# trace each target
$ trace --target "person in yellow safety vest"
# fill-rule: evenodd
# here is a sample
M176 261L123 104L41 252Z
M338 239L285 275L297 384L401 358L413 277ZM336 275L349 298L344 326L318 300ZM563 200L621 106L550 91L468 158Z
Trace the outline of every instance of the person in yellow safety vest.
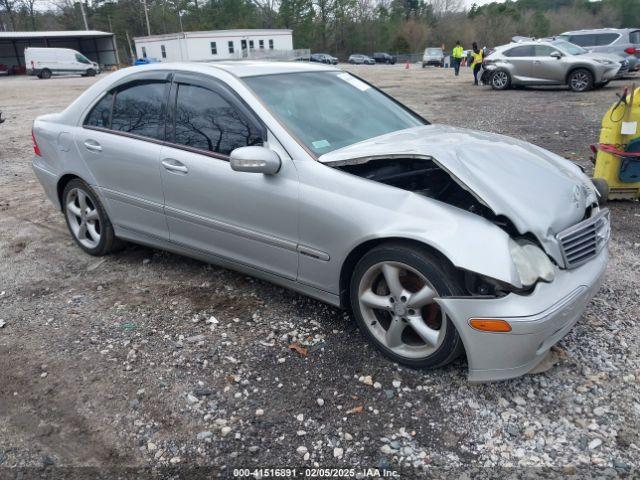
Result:
M478 47L477 42L473 42L473 49L471 55L472 59L471 68L473 69L474 79L474 85L478 86L478 75L482 66L483 58L483 53Z
M460 67L464 53L463 47L458 40L453 49L452 54L455 72L455 76L458 76L459 74Z

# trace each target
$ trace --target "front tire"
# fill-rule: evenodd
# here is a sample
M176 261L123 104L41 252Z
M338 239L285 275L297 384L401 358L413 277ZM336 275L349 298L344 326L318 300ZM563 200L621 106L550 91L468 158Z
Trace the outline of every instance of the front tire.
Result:
M86 76L90 77L94 77L96 75L96 71L93 69L88 69L86 72Z
M121 242L116 238L113 227L101 202L91 187L85 182L79 179L74 179L67 184L64 190L62 198L65 217L70 233L79 247L89 254L95 256L101 256L112 252L121 246Z
M491 76L490 82L491 86L494 90L505 90L509 88L511 84L511 78L509 74L506 70L496 70Z
M567 81L570 89L575 92L584 92L592 89L594 84L593 74L588 70L579 68L573 71L570 74Z
M435 368L451 363L463 350L462 341L453 323L445 314L434 299L441 296L461 295L462 291L457 282L455 272L428 251L404 244L391 243L378 246L365 254L355 267L350 284L350 301L354 317L362 333L385 355L394 361L415 368Z

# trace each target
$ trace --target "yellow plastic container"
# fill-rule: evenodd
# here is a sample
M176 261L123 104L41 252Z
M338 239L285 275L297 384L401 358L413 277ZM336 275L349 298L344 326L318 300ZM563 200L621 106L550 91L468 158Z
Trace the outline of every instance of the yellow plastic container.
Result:
M603 118L599 140L599 144L613 145L619 150L625 150L628 143L635 138L640 138L640 88L630 89L626 97L626 102L617 102L608 110ZM633 199L640 198L640 182L626 183L619 181L621 158L614 154L598 151L596 157L593 179L603 179L607 183L609 191L607 199Z

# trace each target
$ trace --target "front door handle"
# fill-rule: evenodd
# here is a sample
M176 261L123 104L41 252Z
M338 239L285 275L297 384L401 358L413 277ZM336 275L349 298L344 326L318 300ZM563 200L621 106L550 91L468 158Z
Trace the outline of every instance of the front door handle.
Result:
M188 172L188 167L181 162L173 159L166 159L161 162L164 168L169 171L182 173L185 174Z
M84 146L85 146L87 150L94 152L101 152L102 148L100 144L94 140L89 140L84 141Z

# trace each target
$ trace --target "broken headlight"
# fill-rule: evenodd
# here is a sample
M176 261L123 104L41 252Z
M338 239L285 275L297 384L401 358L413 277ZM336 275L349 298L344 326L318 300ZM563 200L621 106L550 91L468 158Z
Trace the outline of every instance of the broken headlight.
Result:
M509 244L511 256L523 286L528 287L536 283L540 279L550 283L554 278L555 273L553 264L543 250L533 243L525 239L514 240L510 239Z

